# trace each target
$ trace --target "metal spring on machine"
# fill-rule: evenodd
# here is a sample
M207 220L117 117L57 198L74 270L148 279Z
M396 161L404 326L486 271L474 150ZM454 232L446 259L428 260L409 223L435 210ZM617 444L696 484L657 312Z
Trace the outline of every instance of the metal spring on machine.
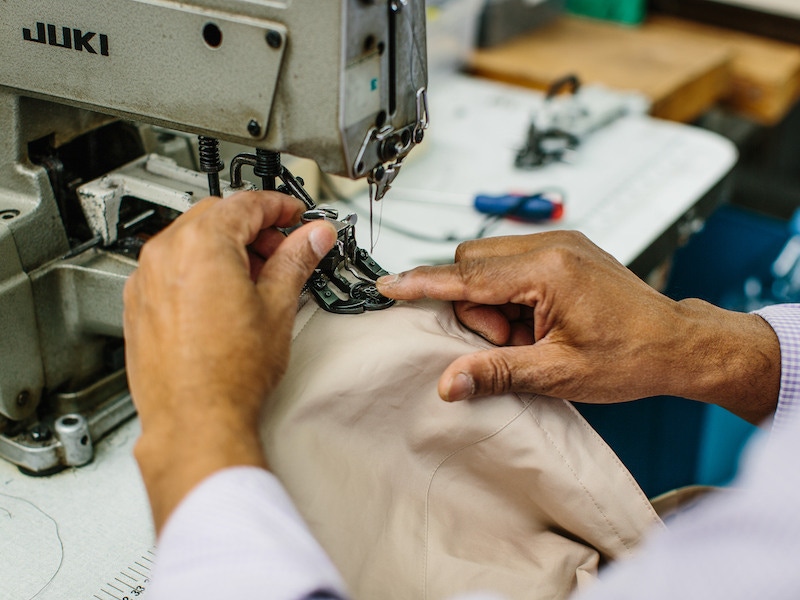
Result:
M254 166L254 174L262 179L262 188L265 190L275 190L275 179L281 175L282 169L280 153L257 148L256 151L256 163Z
M209 186L209 191L211 196L220 196L219 172L224 169L224 164L220 158L219 145L219 140L215 138L202 135L198 137L200 170L208 174Z

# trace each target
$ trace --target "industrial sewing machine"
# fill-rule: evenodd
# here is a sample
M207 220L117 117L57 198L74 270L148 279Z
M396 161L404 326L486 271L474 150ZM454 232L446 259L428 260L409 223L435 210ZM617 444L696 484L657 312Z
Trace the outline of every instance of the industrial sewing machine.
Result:
M280 152L313 159L323 171L368 180L373 200L383 197L408 152L420 141L428 121L424 0L63 0L0 3L0 368L0 455L30 473L44 474L91 461L94 441L135 413L126 388L122 342L122 289L144 241L202 198L254 187L243 179L242 168L250 166L261 188L282 190L303 200L309 209L304 218L333 220L341 240L309 280L308 289L326 310L353 313L388 306L371 284L383 271L355 241L353 216L339 219L333 210L318 208L299 180L282 165ZM185 168L169 158L145 153L141 122L199 136L199 171ZM256 149L231 160L229 180L220 178L219 138Z

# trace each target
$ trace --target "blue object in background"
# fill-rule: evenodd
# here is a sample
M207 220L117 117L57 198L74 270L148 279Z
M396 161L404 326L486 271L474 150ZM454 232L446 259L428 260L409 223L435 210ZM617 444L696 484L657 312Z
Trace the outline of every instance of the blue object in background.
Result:
M652 497L675 488L692 484L725 485L735 473L741 450L756 428L721 408L679 398L657 397L619 405L601 406L575 404L577 408L616 452L648 496ZM771 271L772 263L781 252L792 234L786 222L732 206L723 206L709 218L703 230L692 238L687 245L676 251L671 275L664 293L676 300L694 297L734 310L751 310L755 302L762 305L778 301L769 294L775 280ZM762 292L756 298L753 293L756 287ZM800 229L800 216L796 215L797 224Z
M757 281L763 290L769 290L772 286L771 266L790 237L790 231L785 221L766 216L733 206L723 206L710 217L701 232L693 237L686 246L676 251L673 268L665 293L675 299L698 297L720 306L734 310L744 310L748 308L748 298L745 292L745 283Z
M545 192L529 195L522 195L508 194L496 196L482 194L475 197L474 206L477 211L491 216L515 218L528 222L537 222L560 219L564 212L563 199L560 194Z
M727 411L717 406L708 406L705 410L702 426L695 473L695 479L698 484L719 486L728 484L736 473L742 451L750 437L757 431L756 427Z

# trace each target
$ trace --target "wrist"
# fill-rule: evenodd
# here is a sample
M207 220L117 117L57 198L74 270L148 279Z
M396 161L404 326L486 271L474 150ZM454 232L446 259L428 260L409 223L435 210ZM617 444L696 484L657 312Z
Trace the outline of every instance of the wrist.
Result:
M145 431L140 437L134 449L134 455L149 497L156 531L160 532L169 516L194 487L211 475L226 468L237 466L252 466L268 469L257 432L246 429L237 430L214 428L203 429L183 427L178 432L171 429Z
M675 339L671 370L670 394L721 406L756 425L773 413L776 407L780 385L781 364L778 338L767 322L757 315L725 310L698 299L688 299L676 303L677 324L672 333Z

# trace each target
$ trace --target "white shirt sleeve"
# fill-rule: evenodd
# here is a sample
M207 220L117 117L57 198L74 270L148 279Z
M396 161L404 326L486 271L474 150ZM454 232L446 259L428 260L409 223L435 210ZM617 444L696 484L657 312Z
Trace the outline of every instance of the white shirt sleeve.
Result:
M344 584L331 561L310 533L281 485L274 476L265 470L253 467L235 467L215 473L192 490L170 517L161 534L156 554L156 566L146 594L148 600L195 600L199 598L267 598L271 599L346 598Z
M800 475L797 468L800 455L800 427L795 421L793 425L777 432L768 438L764 434L748 452L744 471L729 491L723 490L672 521L667 531L655 536L645 544L631 560L613 565L601 575L600 582L578 598L584 600L618 600L646 598L650 600L746 600L789 599L800 598L800 511Z

